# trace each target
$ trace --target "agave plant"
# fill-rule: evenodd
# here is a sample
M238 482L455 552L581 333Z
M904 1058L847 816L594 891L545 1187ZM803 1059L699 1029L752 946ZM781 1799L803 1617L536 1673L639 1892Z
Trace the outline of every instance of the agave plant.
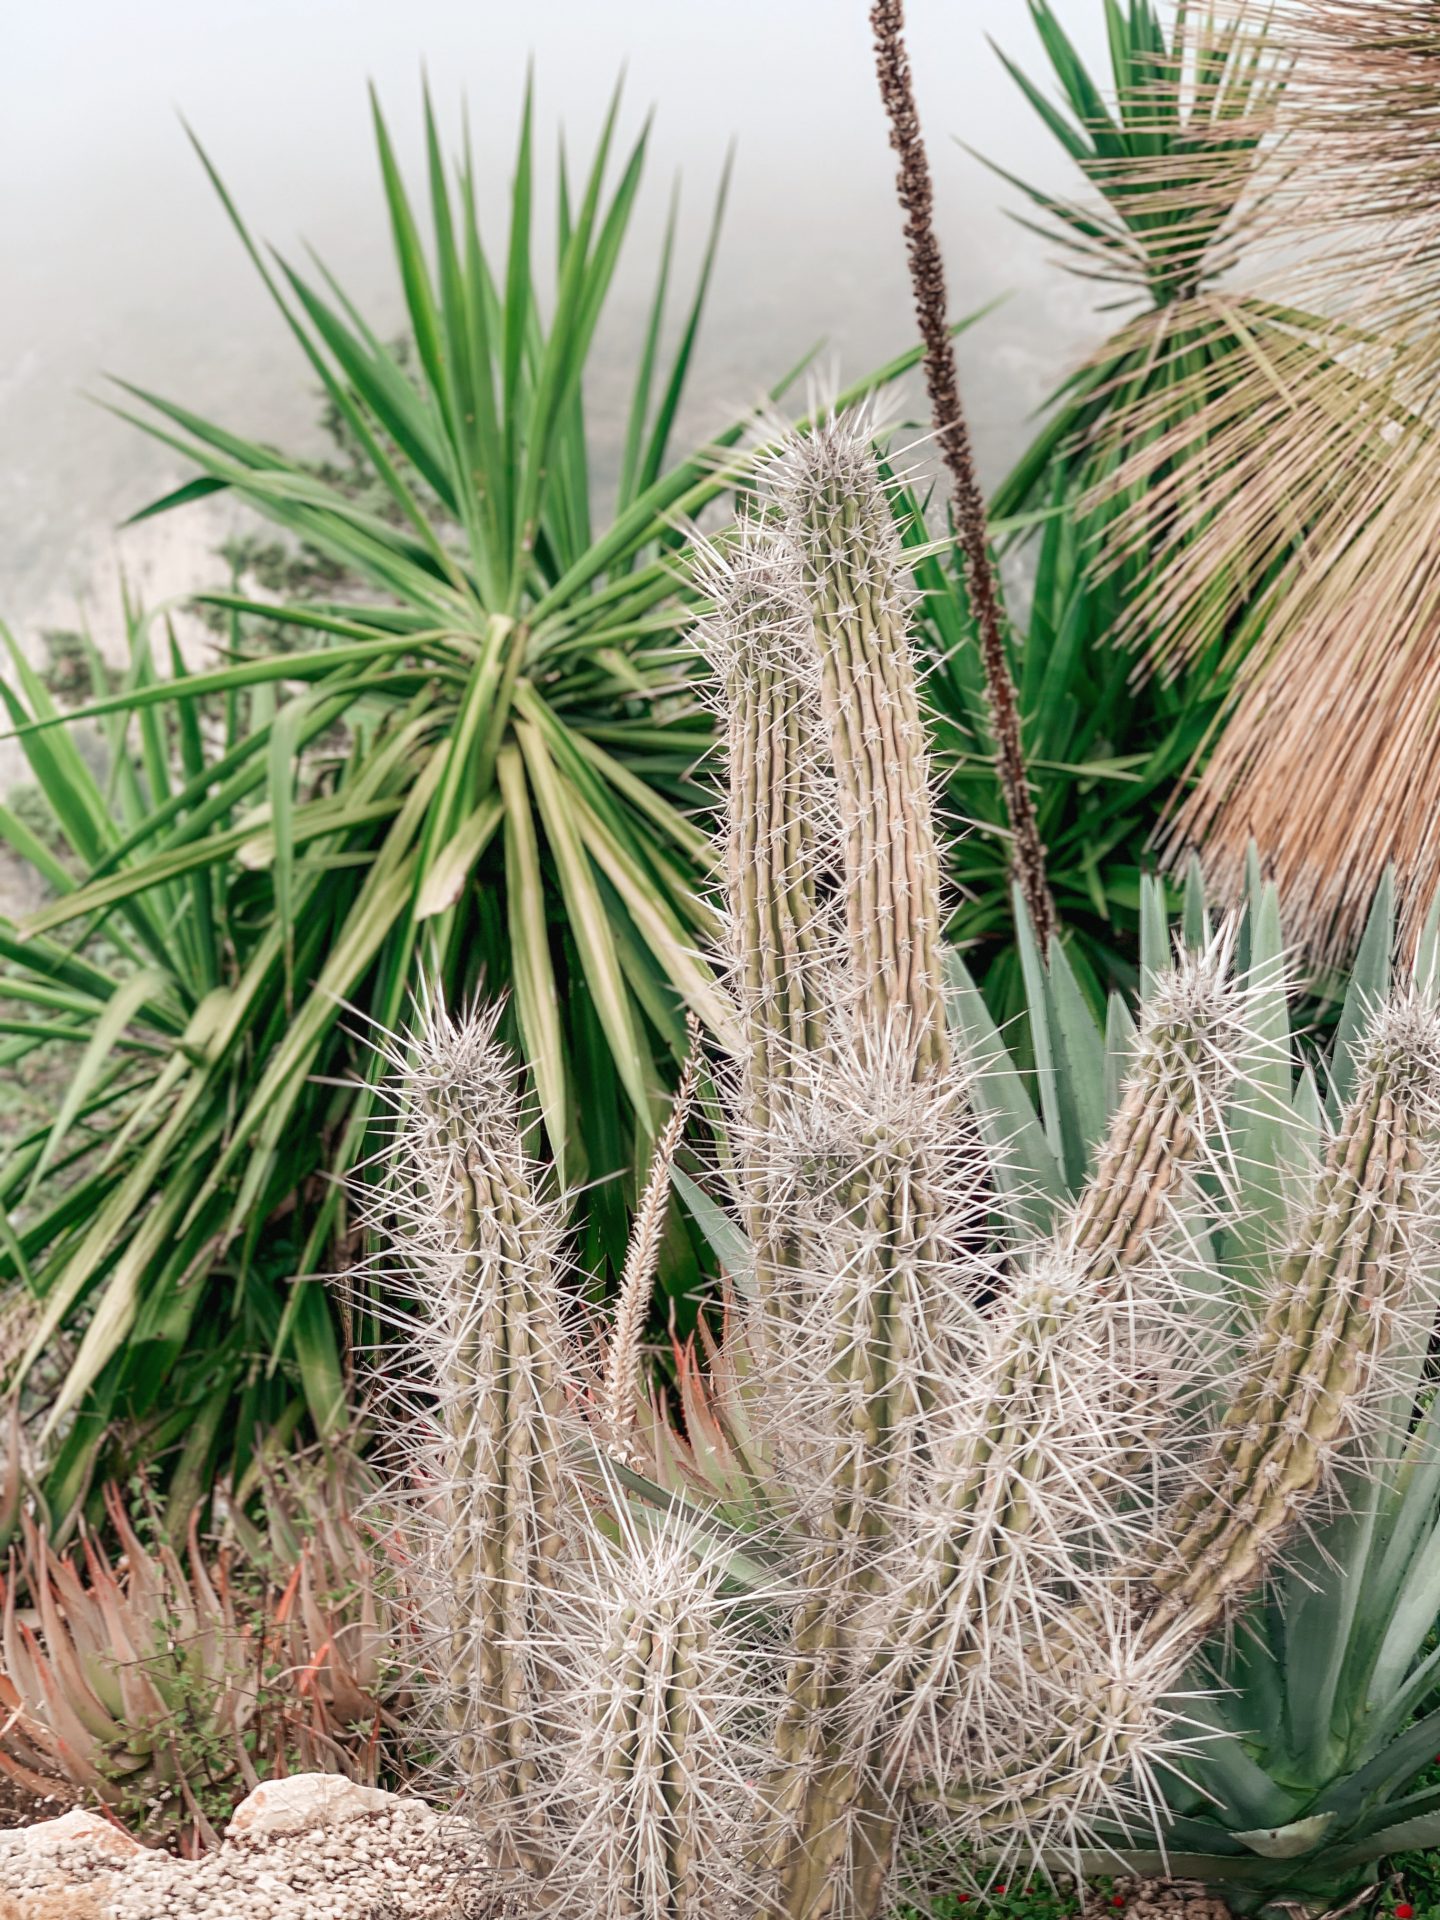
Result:
M1195 1747L1161 1782L1168 1809L1152 1849L1126 1854L1127 1867L1202 1878L1219 1887L1237 1913L1270 1901L1322 1906L1372 1880L1383 1856L1440 1842L1440 1794L1418 1780L1440 1742L1440 1691L1433 1644L1437 1544L1440 1540L1440 1444L1423 1338L1392 1362L1390 1400L1376 1408L1372 1432L1336 1500L1314 1517L1249 1605L1202 1651L1175 1706L1199 1735ZM1260 984L1254 1019L1274 1039L1262 1111L1231 1116L1241 1182L1234 1211L1217 1232L1197 1237L1197 1269L1218 1279L1222 1303L1248 1298L1257 1236L1290 1218L1299 1171L1318 1162L1356 1080L1358 1040L1374 1010L1394 994L1397 917L1393 876L1381 883L1349 982L1329 1060L1308 1059L1286 1013L1279 911L1252 861L1250 905L1238 931L1237 961ZM1117 996L1102 1029L1089 1013L1061 952L1046 967L1026 940L1029 1017L1042 1067L1036 1116L979 997L963 982L962 1016L989 1068L976 1094L996 1137L1013 1137L1015 1195L1048 1219L1073 1203L1096 1136L1079 1063L1104 1063L1113 1089L1115 1049L1130 1045L1131 1017ZM1167 965L1164 892L1150 881L1142 912L1143 968L1152 977ZM1194 947L1207 937L1203 888L1191 869L1181 937ZM1431 914L1418 963L1427 976L1436 963L1436 916ZM725 1431L720 1409L710 1407L711 1426ZM1099 1849L1088 1863L1103 1869L1108 1857Z
M1101 1034L1059 946L1026 962L1048 1016L1035 1022L1039 1114L976 990L940 945L944 911L898 535L863 423L835 419L775 458L755 515L708 553L703 635L727 732L725 955L734 1010L720 1076L728 1208L675 1184L716 1227L737 1292L710 1391L687 1379L690 1432L650 1449L651 1414L615 1386L636 1379L634 1299L654 1278L636 1256L598 1383L566 1292L563 1195L529 1151L524 1103L493 1012L456 1018L437 1001L392 1046L391 1274L413 1292L409 1366L384 1374L424 1622L425 1735L503 1862L540 1876L557 1912L866 1920L945 1875L983 1878L1017 1859L1074 1869L1179 1835L1160 1783L1196 1775L1208 1731L1191 1674L1331 1511L1359 1510L1410 1404L1433 1316L1440 1055L1433 924L1418 978L1353 996L1323 1097L1291 1054L1275 896L1260 890L1245 926L1208 927L1197 895L1171 951L1158 889L1146 892L1145 992L1133 1021L1117 1001Z
M17 647L3 697L70 857L57 860L19 820L0 812L0 831L47 875L57 896L18 928L0 926L13 1055L46 1043L78 1049L54 1123L14 1147L0 1180L11 1227L0 1244L0 1272L22 1278L42 1306L22 1371L30 1372L64 1329L81 1337L45 1415L49 1500L59 1526L97 1477L177 1447L178 1513L217 1472L244 1473L256 1435L305 1415L322 1434L344 1426L346 1357L317 1275L348 1258L343 1174L366 1159L375 1063L344 1032L346 1006L393 1025L424 972L462 1000L479 982L510 995L506 1020L533 1077L549 1148L569 1180L593 1182L584 1258L600 1284L624 1259L624 1188L646 1156L669 1069L685 1050L685 1007L718 1025L725 1010L698 952L709 918L696 890L707 841L690 770L710 737L679 635L694 596L676 563L681 524L735 485L743 421L676 461L669 451L714 259L713 227L672 360L661 355L676 222L663 243L608 524L595 516L582 378L642 180L643 133L608 186L616 107L578 188L561 169L555 296L546 303L535 258L531 110L526 102L504 251L483 245L470 158L452 177L427 109L430 254L378 109L375 132L416 363L382 343L330 277L267 264L216 178L224 205L332 405L366 484L324 472L149 394L149 427L200 470L164 507L226 489L341 570L347 593L336 603L214 596L226 616L284 624L303 644L249 652L237 623L231 660L188 675L174 652L158 667L138 613L129 678L77 718L106 730L112 771L96 779Z

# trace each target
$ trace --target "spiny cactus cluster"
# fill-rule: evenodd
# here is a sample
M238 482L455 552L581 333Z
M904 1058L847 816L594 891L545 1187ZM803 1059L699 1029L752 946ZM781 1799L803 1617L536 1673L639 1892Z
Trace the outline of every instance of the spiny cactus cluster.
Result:
M1295 1090L1270 1018L1277 982L1222 929L1154 969L1134 1027L1114 1022L1111 1058L1061 1063L1086 1137L1053 1141L1089 1173L1042 1229L1018 1173L1030 1109L997 1129L989 1058L947 988L941 873L899 538L864 421L837 419L780 450L746 522L698 557L711 608L700 625L727 731L729 780L723 888L737 1043L713 1064L726 1116L722 1159L746 1245L707 1403L694 1398L689 1442L724 1434L725 1472L668 1473L685 1446L648 1447L654 1410L634 1406L639 1311L679 1124L668 1131L641 1218L614 1350L598 1359L563 1278L563 1199L525 1153L525 1113L493 1019L430 1008L396 1053L391 1230L414 1302L409 1367L392 1378L428 1641L429 1738L502 1859L542 1877L555 1912L654 1920L866 1920L946 1875L986 1876L1017 1855L1064 1865L1087 1847L1150 1842L1161 1824L1160 1776L1187 1763L1184 1679L1196 1654L1362 1466L1393 1355L1410 1355L1431 1318L1440 1017L1425 983L1375 1003L1351 1044L1352 1084L1318 1154L1283 1148ZM1256 1198L1262 1133L1281 1187Z

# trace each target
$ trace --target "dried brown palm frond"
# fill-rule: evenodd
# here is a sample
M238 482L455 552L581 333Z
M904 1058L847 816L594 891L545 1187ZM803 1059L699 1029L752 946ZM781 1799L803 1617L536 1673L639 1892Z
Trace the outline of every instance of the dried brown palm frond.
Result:
M1422 341L1434 341L1433 298L1440 290L1440 21L1431 0L1275 0L1275 26L1293 51L1294 70L1285 105L1284 130L1291 173L1283 197L1310 241L1332 238L1317 258L1328 294L1345 291L1359 316L1384 322L1387 332L1412 324Z
M1232 364L1222 382L1201 371L1188 383L1188 404L1165 417L1152 398L1118 411L1107 427L1116 456L1101 485L1115 509L1108 532L1113 563L1145 561L1153 571L1131 614L1131 633L1163 669L1177 670L1223 646L1240 669L1227 729L1167 834L1166 857L1178 863L1198 849L1217 887L1237 882L1251 838L1268 848L1295 927L1317 966L1343 961L1361 931L1355 899L1369 894L1382 867L1394 863L1412 928L1436 879L1434 769L1440 762L1440 573L1433 502L1440 489L1440 329L1432 319L1440 275L1440 11L1420 0L1276 0L1270 29L1285 45L1290 75L1257 136L1272 159L1257 169L1253 272L1279 322L1257 352ZM1136 163L1151 190L1168 161Z
M1178 675L1206 656L1241 670L1241 688L1272 659L1301 608L1313 609L1321 581L1342 579L1336 564L1363 531L1372 534L1393 521L1398 478L1418 452L1425 431L1405 399L1395 350L1370 339L1340 347L1338 334L1313 318L1288 318L1277 308L1274 324L1224 361L1180 371L1175 390L1120 406L1104 427L1104 447L1112 456L1088 504L1117 509L1104 525L1110 560L1142 567L1145 586L1129 611L1129 631L1161 672ZM1248 302L1219 291L1211 298L1240 332Z
M1269 667L1246 673L1244 688L1205 768L1163 836L1164 861L1176 870L1197 853L1216 893L1237 898L1248 846L1268 845L1267 872L1278 884L1310 962L1321 973L1353 955L1363 927L1363 901L1384 869L1394 867L1400 889L1402 938L1412 946L1440 869L1436 773L1440 765L1440 569L1429 555L1412 566L1399 554L1384 575L1402 586L1396 597L1379 580L1342 603L1323 582L1308 618L1285 621Z

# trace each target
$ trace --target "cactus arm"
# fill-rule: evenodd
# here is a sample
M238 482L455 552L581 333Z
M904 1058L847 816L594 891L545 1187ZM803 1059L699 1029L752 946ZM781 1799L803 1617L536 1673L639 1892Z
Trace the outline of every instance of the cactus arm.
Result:
M903 572L900 536L862 422L831 422L825 430L795 442L774 467L777 508L799 559L812 614L842 843L846 960L860 1026L881 1032L903 1014L911 1027L918 1076L948 1062L941 951L942 911L939 855L929 803L930 773L914 667L906 628L913 597Z
M1353 1103L1327 1156L1309 1217L1277 1276L1274 1298L1257 1337L1251 1374L1224 1418L1211 1461L1175 1514L1173 1546L1150 1578L1160 1598L1147 1628L1155 1636L1175 1625L1193 1640L1204 1635L1255 1582L1299 1522L1304 1503L1322 1487L1335 1449L1357 1431L1365 1370L1383 1351L1412 1273L1408 1242L1415 1215L1414 1182L1423 1164L1420 1116L1405 1111L1378 1077Z
M1226 973L1224 944L1197 959L1186 959L1156 992L1135 1044L1135 1061L1098 1155L1097 1169L1049 1241L1029 1254L1027 1273L1014 1277L990 1318L988 1345L967 1386L973 1405L936 1474L907 1584L898 1589L894 1626L876 1667L889 1674L905 1744L920 1736L946 1699L984 1727L983 1681L1000 1637L1027 1639L1040 1632L1072 1539L1089 1555L1101 1541L1120 1551L1135 1521L1129 1514L1109 1515L1109 1503L1131 1480L1146 1412L1139 1346L1160 1303L1144 1299L1172 1197L1197 1155L1229 1086L1239 1052L1240 1004ZM1076 1560L1071 1577L1086 1577Z
M579 1762L569 1795L576 1817L560 1876L560 1911L586 1920L598 1913L620 1920L711 1920L741 1893L733 1831L752 1792L743 1781L746 1747L734 1738L728 1719L752 1679L737 1651L719 1592L719 1562L702 1563L689 1551L676 1515L647 1537L621 1518L618 1541L593 1551L576 1612L563 1624L565 1653L580 1669L569 1701Z
M947 1155L973 1150L969 1123L957 1126L940 960L940 866L929 809L923 726L906 632L909 603L894 520L862 426L836 422L788 448L771 473L777 513L803 572L819 669L819 707L833 787L840 909L833 922L835 1029L824 1057L809 1060L809 1085L779 1118L799 1135L798 1165L831 1168L823 1195L806 1194L805 1229L789 1245L800 1303L792 1354L771 1379L774 1396L796 1407L812 1541L766 1799L767 1825L757 1856L771 1885L762 1920L816 1920L872 1913L889 1873L899 1822L895 1788L863 1700L855 1699L857 1617L884 1583L877 1569L906 1480L926 1446L927 1414L945 1369L942 1294L953 1283L954 1223L944 1220ZM794 1220L794 1195L779 1187L776 1208Z
M543 1197L538 1170L526 1159L513 1068L494 1038L494 1019L457 1023L439 1006L429 1006L416 1033L397 1045L395 1171L385 1219L402 1277L422 1298L386 1389L406 1407L397 1435L413 1454L412 1524L420 1611L433 1636L420 1692L448 1772L467 1804L492 1825L497 1851L507 1862L539 1870L547 1861L533 1802L543 1676L531 1654L538 1623L562 1562L565 1491L562 1465L567 1339L557 1257L561 1206Z
M792 1237L767 1204L769 1135L800 1064L824 1050L831 1000L820 876L833 863L825 848L830 811L816 733L815 673L808 612L793 553L771 529L759 524L746 527L725 546L702 549L696 579L711 600L711 611L698 623L697 643L715 668L728 746L723 873L731 977L742 1020L736 1100L746 1226L754 1252L757 1339L773 1338L791 1314Z
M1367 1037L1367 1065L1312 1184L1311 1197L1274 1269L1269 1307L1252 1336L1236 1396L1153 1545L1112 1571L1105 1605L1080 1605L1023 1649L1032 1672L1072 1702L1051 1753L1030 1753L956 1793L943 1781L922 1790L975 1817L976 1831L1035 1830L1062 1817L1082 1827L1085 1805L1118 1794L1128 1773L1171 1739L1158 1705L1174 1689L1196 1649L1249 1597L1331 1479L1341 1449L1363 1434L1369 1408L1381 1398L1370 1375L1382 1364L1420 1273L1414 1240L1427 1216L1440 1072L1440 1019L1410 1001L1379 1008ZM1097 1650L1119 1630L1130 1666L1108 1686L1096 1683Z
M697 624L697 645L713 663L727 739L728 792L725 819L723 876L732 978L743 1022L742 1093L746 1124L759 1138L795 1062L823 1046L827 1006L818 877L828 863L820 826L828 809L815 790L823 780L815 732L814 665L808 641L810 619L792 552L767 526L746 526L726 545L702 549L695 575L712 608Z

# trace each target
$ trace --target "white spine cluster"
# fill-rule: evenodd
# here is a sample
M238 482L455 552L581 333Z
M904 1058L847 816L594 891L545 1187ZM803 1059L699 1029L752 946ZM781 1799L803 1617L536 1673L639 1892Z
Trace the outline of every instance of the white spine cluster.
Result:
M535 1658L536 1639L560 1563L570 1505L563 1464L570 1350L562 1288L565 1211L525 1152L515 1069L495 1037L495 1014L458 1019L434 1003L424 1008L415 1032L393 1041L391 1175L376 1210L390 1250L381 1278L418 1303L400 1319L401 1348L387 1355L378 1386L402 1460L397 1476L406 1507L414 1587L423 1642L420 1661L423 1738L440 1752L443 1773L497 1835L502 1857L531 1868L545 1863L533 1803L553 1746L542 1722L544 1679Z
M757 1891L747 1858L756 1811L759 1740L774 1679L774 1656L754 1644L755 1601L742 1602L725 1590L722 1565L675 1513L643 1529L612 1496L616 1538L592 1531L567 1571L545 1652L553 1672L554 1725L563 1761L548 1810L561 1852L551 1886L551 1908L576 1916L613 1915L618 1920L737 1920L753 1908Z

